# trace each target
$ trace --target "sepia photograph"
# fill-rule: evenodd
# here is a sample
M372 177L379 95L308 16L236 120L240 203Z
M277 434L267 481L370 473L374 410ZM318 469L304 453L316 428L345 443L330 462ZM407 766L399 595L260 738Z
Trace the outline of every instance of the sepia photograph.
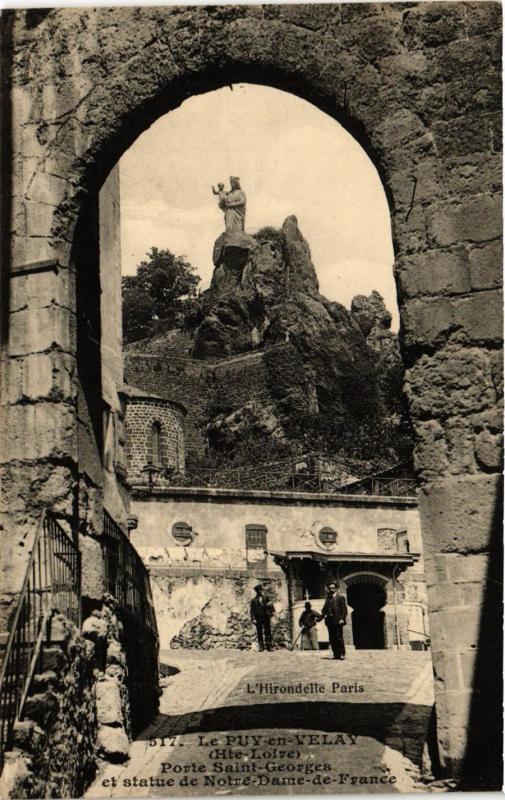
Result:
M312 795L502 791L503 780L503 594L502 5L497 2L421 2L183 5L8 8L1 9L0 224L1 371L0 798L9 799Z

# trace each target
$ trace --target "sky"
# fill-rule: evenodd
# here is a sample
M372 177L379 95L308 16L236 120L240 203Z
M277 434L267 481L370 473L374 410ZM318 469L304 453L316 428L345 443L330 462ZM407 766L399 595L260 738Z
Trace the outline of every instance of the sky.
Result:
M398 329L398 312L393 273L393 254L389 208L378 173L363 149L343 127L312 104L289 93L260 85L238 84L189 98L177 109L160 118L138 138L120 159L122 273L134 275L137 265L153 245L187 257L202 278L201 289L208 288L213 271L212 252L214 241L224 229L224 218L210 189L220 181L228 185L230 175L238 175L247 198L246 231L252 233L266 225L280 227L287 216L295 213L301 231L309 243L322 294L349 307L353 296L379 290L393 316L393 329Z

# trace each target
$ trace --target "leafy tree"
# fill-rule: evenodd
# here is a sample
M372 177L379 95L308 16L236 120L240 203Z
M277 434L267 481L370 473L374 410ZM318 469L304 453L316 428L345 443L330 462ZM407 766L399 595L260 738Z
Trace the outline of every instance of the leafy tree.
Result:
M184 323L185 313L193 310L200 278L195 272L195 268L182 256L176 256L169 250L152 247L147 254L148 260L143 261L138 265L136 275L124 276L122 280L123 326L123 335L125 343L130 343L149 336L161 329L179 327Z

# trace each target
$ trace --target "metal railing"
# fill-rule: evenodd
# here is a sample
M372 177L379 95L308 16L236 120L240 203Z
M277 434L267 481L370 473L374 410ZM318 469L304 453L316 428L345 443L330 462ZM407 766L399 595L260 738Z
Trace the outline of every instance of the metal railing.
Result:
M346 494L373 495L403 497L416 497L416 480L407 478L391 478L369 477L340 487L337 492Z
M158 635L156 619L152 597L149 574L139 555L121 528L106 510L104 513L104 530L102 538L102 547L104 562L106 591L114 597L119 605L144 623L154 635Z
M15 723L23 718L23 709L33 676L39 669L44 644L50 641L52 616L59 612L76 625L80 622L81 577L80 572L80 552L52 514L45 509L38 525L27 568L6 645L0 675L0 772L3 767L4 753L11 745Z
M276 491L290 491L341 494L354 494L405 497L416 497L416 480L407 478L389 478L369 477L342 485L339 477L330 473L301 471L278 473L259 469L255 472L237 469L233 470L219 470L191 469L184 475L174 475L167 479L167 485L174 486ZM163 487L163 476L158 484Z
M215 469L199 468L195 467L187 469L186 474L174 474L165 477L171 486L182 486L214 488L247 489L251 490L258 489L269 490L287 488L290 473L289 469L280 470L272 469L268 465L254 469L246 467ZM162 473L160 484L165 476Z

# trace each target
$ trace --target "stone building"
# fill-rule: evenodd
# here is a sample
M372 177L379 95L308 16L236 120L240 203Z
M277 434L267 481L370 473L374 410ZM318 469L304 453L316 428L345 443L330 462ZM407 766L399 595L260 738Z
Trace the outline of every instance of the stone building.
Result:
M298 621L305 601L310 599L314 608L321 610L329 580L336 580L349 605L350 618L344 634L348 646L367 649L425 647L429 641L426 594L419 520L416 498L281 491L165 487L155 486L150 490L143 483L132 486L132 511L139 523L131 538L150 572L161 648L254 648L255 636L248 609L254 586L260 581L273 598L277 613L273 631L277 647L291 646L298 637ZM329 645L325 625L319 625L320 645Z
M120 524L127 516L119 457L104 461L103 401L121 450L122 401L102 365L116 358L119 305L106 302L106 287L113 270L101 264L98 196L120 157L142 131L189 96L244 80L271 85L304 97L343 124L363 146L377 168L389 200L402 331L402 355L407 368L405 388L417 442L415 454L436 687L437 736L442 770L466 788L501 788L501 535L502 405L501 22L501 7L491 2L296 5L51 9L10 10L2 17L2 177L1 326L2 416L2 633L9 632L44 507L71 532L81 554L85 616L102 609L107 561L103 559L104 507ZM90 747L66 753L59 780L69 795L80 792L74 776L93 760ZM89 708L89 741L93 741L93 712ZM89 651L80 639L76 650Z
M126 400L126 421L125 428L128 465L128 483L139 483L142 478L142 471L147 465L151 465L163 474L185 474L185 449L183 427L183 421L186 411L182 405L125 384L122 389L122 395Z

